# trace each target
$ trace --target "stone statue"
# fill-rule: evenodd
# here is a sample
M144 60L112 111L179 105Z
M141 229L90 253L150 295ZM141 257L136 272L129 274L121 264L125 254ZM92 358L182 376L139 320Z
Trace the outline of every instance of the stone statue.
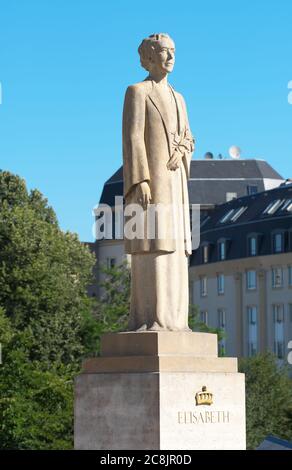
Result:
M164 206L171 209L157 213L157 225L164 235L151 238L143 237L131 239L125 238L125 251L131 255L131 298L129 330L140 331L158 331L162 330L177 331L188 331L189 286L188 281L188 256L192 253L187 181L189 174L191 157L194 149L194 142L189 126L184 98L167 83L168 74L173 70L175 59L175 46L173 40L166 34L161 33L152 35L143 40L138 50L142 66L150 73L144 81L128 87L125 97L123 117L123 135L124 193L126 206L130 204L142 204L144 222L147 218L147 209L151 206Z

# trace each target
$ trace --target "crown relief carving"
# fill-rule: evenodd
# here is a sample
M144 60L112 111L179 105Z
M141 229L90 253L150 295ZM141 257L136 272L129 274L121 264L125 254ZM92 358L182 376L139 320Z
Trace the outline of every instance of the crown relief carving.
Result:
M206 386L202 386L202 391L197 392L195 397L197 406L202 405L209 405L213 404L213 393L209 391L208 391Z

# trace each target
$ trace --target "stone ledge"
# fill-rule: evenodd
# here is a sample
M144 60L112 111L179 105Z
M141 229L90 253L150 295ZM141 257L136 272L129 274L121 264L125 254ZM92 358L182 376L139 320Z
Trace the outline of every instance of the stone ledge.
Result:
M133 332L111 333L103 335L101 339L101 357L132 356L154 356L169 355L181 356L185 355L199 357L217 357L218 353L217 334L194 332L173 332L165 331L153 332L147 331L145 332Z
M232 373L237 372L237 358L222 358L200 357L177 355L173 356L135 356L113 357L107 357L91 358L84 361L82 369L82 374L117 373L136 373L159 372L221 372Z

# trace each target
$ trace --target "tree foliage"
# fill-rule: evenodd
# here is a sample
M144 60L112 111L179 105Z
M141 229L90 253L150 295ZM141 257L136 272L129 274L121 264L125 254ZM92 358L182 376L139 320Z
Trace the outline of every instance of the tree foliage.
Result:
M93 315L95 322L92 328L95 333L90 335L97 338L97 346L96 353L99 354L100 344L100 339L102 334L110 332L127 331L128 318L130 305L130 270L127 264L123 262L123 264L108 268L104 266L100 266L100 270L103 276L103 280L100 282L101 294L95 306Z
M191 329L193 331L209 333L217 334L218 341L221 341L225 336L225 334L223 330L219 328L213 328L209 326L200 319L199 309L197 305L190 304L189 309L189 326Z
M288 374L288 370L284 367L279 366L275 358L271 353L266 354L240 360L240 371L245 373L246 383L246 414L247 436L247 449L255 449L269 434L288 440L292 440L292 382Z
M51 370L44 370L41 363L29 360L29 353L31 338L28 331L17 331L11 327L11 321L0 311L0 335L2 342L2 348L3 362L0 369L0 445L1 449L65 449L72 448L73 444L72 430L73 426L73 378L76 372L73 368L60 364L51 363Z
M88 324L92 309L92 301L87 296L87 287L90 282L94 259L85 246L80 243L76 235L64 232L60 229L54 212L38 190L28 192L22 179L8 172L0 172L0 340L2 348L2 365L0 365L0 447L8 449L59 449L72 447L73 421L73 379L80 369L81 360L94 344ZM84 343L86 338L91 346Z

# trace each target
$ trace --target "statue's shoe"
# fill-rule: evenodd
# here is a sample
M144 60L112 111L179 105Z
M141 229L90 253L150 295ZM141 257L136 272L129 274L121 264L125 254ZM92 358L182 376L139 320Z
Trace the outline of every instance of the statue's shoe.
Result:
M167 331L167 329L161 326L156 322L154 322L152 326L149 329L148 327L148 331Z
M137 332L146 331L147 330L147 326L148 325L144 324L135 331Z

